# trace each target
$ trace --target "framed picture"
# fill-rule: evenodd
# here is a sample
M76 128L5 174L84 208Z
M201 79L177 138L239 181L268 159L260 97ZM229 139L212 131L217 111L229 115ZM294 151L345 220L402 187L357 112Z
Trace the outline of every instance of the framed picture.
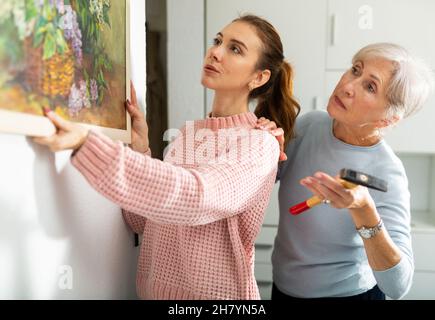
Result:
M131 122L125 107L125 101L130 95L130 0L0 0L0 131L35 136L46 136L54 133L55 129L49 120L43 116L43 108L48 107L62 117L101 132L116 140L130 143L131 131Z

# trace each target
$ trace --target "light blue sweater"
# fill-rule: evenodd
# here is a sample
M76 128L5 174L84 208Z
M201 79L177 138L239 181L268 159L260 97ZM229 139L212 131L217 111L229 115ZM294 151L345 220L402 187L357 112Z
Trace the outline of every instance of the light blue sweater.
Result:
M297 137L289 145L286 151L288 158L281 166L278 176L280 183L279 197L280 213L279 226L272 256L274 282L282 292L295 297L335 297L357 295L370 289L377 284L384 293L391 298L398 299L406 294L411 286L414 269L410 230L410 197L407 178L403 165L384 140L372 147L360 147L347 144L337 139L332 133L332 120L326 112L317 111L306 114L298 119L296 127ZM369 189L382 219L389 234L402 253L401 261L395 266L385 271L373 271L369 265L363 244L347 209L336 209L326 205L319 205L297 216L289 215L289 208L311 197L311 192L299 184L299 180L318 171L322 171L332 176L336 176L342 168L346 168L361 171L388 181L389 191L385 193Z

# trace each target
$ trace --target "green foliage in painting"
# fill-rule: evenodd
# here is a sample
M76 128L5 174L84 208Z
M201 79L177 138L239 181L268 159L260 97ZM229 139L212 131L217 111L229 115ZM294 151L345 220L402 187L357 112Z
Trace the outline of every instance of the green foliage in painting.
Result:
M73 0L73 2L78 14L79 23L82 27L82 33L85 53L91 55L93 58L93 64L91 77L97 80L96 81L98 86L98 103L104 100L104 93L108 88L104 75L104 71L110 71L112 68L112 64L105 51L105 49L101 40L101 32L105 26L106 27L110 28L110 20L109 18L110 0Z
M39 11L37 9L33 0L26 0L27 8L26 14L28 21L36 17L36 22L34 32L34 46L37 47L43 43L43 59L45 60L49 59L57 53L61 55L68 49L68 45L64 37L61 26L61 17L58 13L58 9L51 4L49 0L44 0Z

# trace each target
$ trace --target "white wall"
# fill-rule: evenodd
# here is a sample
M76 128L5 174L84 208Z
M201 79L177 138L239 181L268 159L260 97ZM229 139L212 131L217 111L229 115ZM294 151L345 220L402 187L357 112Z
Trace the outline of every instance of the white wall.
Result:
M22 136L0 134L0 144L2 152L0 159L0 299L126 299L135 298L135 280L137 257L137 250L133 244L133 234L124 223L119 208L110 203L90 188L86 182L71 165L69 161L69 152L53 154ZM131 16L132 30L132 77L138 91L139 98L144 101L145 91L145 0L132 0ZM64 288L66 284L72 274L72 289Z
M167 49L168 55L168 124L169 128L177 129L184 125L186 121L203 118L205 114L204 99L205 101L205 91L200 82L204 55L204 32L205 25L204 21L205 9L204 0L167 0L167 19L168 45Z

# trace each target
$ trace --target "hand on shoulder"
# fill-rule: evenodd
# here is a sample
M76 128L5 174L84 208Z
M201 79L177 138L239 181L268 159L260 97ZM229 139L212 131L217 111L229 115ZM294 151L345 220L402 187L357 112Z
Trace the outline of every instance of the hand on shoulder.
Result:
M274 136L277 140L279 144L280 148L280 154L279 161L286 161L287 159L287 155L285 154L284 145L284 132L282 128L277 128L277 126L275 122L262 117L263 118L258 119L256 127L257 128L261 130L267 131Z

